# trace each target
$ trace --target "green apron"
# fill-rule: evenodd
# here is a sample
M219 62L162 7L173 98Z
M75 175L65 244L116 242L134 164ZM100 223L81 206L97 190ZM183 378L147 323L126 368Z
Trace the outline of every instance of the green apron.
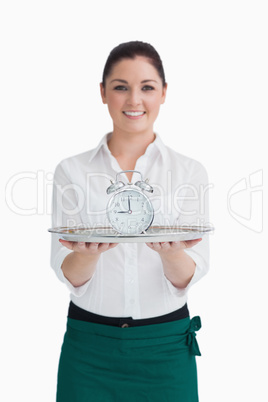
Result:
M68 318L67 325L67 330L64 338L59 365L57 395L57 402L135 402L198 402L197 375L195 356L200 355L195 332L202 328L199 316L192 318L188 318L166 323L124 328L86 322Z

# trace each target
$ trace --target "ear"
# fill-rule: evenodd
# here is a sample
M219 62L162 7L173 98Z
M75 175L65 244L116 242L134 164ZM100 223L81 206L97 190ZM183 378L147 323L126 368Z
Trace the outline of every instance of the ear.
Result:
M167 89L168 84L166 83L163 88L162 97L161 105L162 104L165 102Z
M102 82L101 84L100 82L100 91L103 104L104 104L108 103L106 101L105 89Z

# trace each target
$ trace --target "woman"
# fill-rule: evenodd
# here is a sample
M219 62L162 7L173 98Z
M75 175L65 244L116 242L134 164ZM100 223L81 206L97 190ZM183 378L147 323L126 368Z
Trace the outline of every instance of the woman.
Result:
M78 243L61 240L53 237L51 263L60 280L66 283L71 293L67 327L59 364L57 402L110 401L171 401L198 402L197 377L195 355L200 354L194 333L201 327L199 316L190 320L186 302L188 289L208 271L208 238L179 242L145 243ZM167 88L163 66L159 55L151 45L137 41L122 44L113 49L107 60L100 89L103 103L107 104L113 123L113 131L105 136L95 149L62 161L55 170L53 204L53 226L69 226L81 224L107 226L106 207L109 197L105 192L110 180L123 170L137 170L147 177L156 191L151 199L155 210L154 225L198 225L208 222L206 182L206 173L201 164L166 147L153 129L161 105L165 100ZM128 172L124 179L135 182L137 173Z

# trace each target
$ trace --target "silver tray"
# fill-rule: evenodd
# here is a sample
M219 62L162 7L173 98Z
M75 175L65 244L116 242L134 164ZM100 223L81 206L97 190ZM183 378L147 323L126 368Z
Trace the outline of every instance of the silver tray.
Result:
M126 235L118 234L112 227L97 227L93 228L87 227L57 227L48 229L49 232L58 234L61 239L70 241L79 242L113 243L126 243L159 242L181 241L201 238L206 234L214 230L212 229L214 228L201 226L151 226L146 232L134 235Z

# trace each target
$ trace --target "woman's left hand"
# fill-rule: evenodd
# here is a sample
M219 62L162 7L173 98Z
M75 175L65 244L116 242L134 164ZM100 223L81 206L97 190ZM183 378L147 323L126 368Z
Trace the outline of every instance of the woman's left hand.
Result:
M148 247L162 255L167 254L177 253L179 251L183 250L187 248L190 248L194 246L202 240L202 238L198 239L190 240L183 241L165 242L162 242L146 243Z
M192 278L194 274L196 265L192 258L184 252L185 249L190 248L194 246L202 240L201 237L200 239L190 240L185 241L167 242L146 243L148 247L157 252L158 252L163 264L163 267L165 275L175 287L182 289L187 287Z

